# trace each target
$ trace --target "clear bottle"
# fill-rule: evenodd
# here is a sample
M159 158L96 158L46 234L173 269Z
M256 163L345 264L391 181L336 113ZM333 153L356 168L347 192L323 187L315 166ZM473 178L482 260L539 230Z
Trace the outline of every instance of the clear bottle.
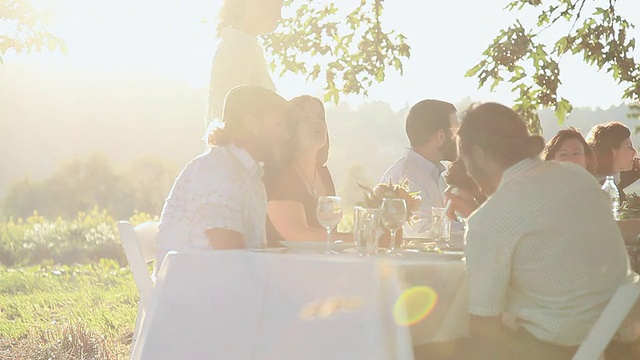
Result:
M619 212L620 198L618 189L615 184L613 176L606 176L605 182L603 183L602 188L607 194L609 196L611 203L613 216L616 221L620 220Z

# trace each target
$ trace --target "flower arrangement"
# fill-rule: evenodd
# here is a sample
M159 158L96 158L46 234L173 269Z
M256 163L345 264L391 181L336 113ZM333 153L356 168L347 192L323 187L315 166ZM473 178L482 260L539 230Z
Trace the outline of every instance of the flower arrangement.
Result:
M627 194L627 200L622 203L619 210L621 219L640 219L640 195L634 193L630 193L632 194Z
M358 186L365 190L365 199L358 204L359 205L372 208L380 208L384 198L400 198L405 200L407 207L407 221L409 222L415 219L415 212L419 209L422 199L418 192L411 192L409 189L409 182L407 179L403 179L399 184L393 184L391 180L387 183L379 183L372 188L358 183Z

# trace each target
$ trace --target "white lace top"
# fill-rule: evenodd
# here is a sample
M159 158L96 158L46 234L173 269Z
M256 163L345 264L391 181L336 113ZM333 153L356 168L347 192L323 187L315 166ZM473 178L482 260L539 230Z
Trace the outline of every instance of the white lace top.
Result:
M267 200L264 185L262 181L263 169L245 150L234 145L213 147L188 163L178 177L163 207L157 240L156 268L159 268L160 262L168 251L211 250L210 241L204 233L208 229L218 228L236 231L244 235L245 247L258 247L265 243L266 204Z

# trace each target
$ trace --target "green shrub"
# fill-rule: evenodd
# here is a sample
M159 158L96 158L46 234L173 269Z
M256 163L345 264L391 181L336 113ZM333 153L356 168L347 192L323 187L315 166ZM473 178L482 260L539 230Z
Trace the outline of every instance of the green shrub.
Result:
M95 208L89 213L80 212L75 219L65 220L58 218L54 220L47 219L41 216L36 212L31 216L25 219L10 219L5 223L0 224L0 264L7 266L21 266L39 264L47 260L62 264L69 264L95 262L103 258L116 260L120 265L125 265L126 261L117 230L115 221L106 211ZM138 213L129 220L135 225L153 219L149 214Z

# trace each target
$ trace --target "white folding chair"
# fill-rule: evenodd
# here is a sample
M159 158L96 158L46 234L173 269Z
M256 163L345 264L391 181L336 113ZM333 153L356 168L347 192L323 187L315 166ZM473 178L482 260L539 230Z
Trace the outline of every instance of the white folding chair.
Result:
M591 360L604 359L604 352L609 343L620 327L640 296L640 284L632 283L620 285L596 322L584 341L575 354L572 360Z
M147 304L150 298L154 286L154 282L148 269L147 264L155 259L155 240L158 230L158 222L149 221L139 225L134 228L128 221L120 221L118 224L118 229L123 248L140 295L137 317L132 341L135 342L138 336L140 329L140 324Z

